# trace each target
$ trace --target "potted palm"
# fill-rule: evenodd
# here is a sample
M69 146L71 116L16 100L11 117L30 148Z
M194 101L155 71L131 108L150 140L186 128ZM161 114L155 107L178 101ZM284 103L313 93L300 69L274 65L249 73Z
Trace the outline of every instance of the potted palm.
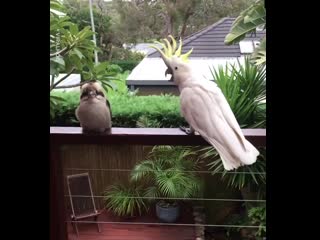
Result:
M142 213L148 211L148 206L145 199L141 198L143 190L141 187L134 184L125 185L120 183L117 183L109 187L108 187L104 193L104 199L106 203L106 208L111 211L118 216L126 218L131 218L142 215Z
M156 214L159 219L164 222L174 222L180 217L180 208L179 201L188 198L195 197L200 191L201 187L201 183L200 179L193 171L197 169L197 162L190 158L190 152L186 149L182 147L160 146L155 146L152 150L147 160L138 163L131 172L131 180L142 184L145 188L144 196L148 198L156 200Z

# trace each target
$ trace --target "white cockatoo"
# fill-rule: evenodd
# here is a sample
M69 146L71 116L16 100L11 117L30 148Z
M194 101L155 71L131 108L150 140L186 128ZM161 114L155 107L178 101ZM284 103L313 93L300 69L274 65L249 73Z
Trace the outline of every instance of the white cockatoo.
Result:
M172 74L171 80L178 86L180 93L180 103L181 113L190 126L190 129L183 129L189 134L199 133L202 137L216 149L219 154L224 166L225 170L232 170L244 165L250 165L256 162L259 152L250 142L246 140L236 119L223 93L216 83L203 78L194 72L191 66L188 62L188 57L193 50L181 55L182 41L180 38L180 43L178 48L175 40L172 36L168 36L172 39L172 47L168 39L163 39L166 44L160 43L164 51L153 45L150 46L155 48L160 54L168 69L166 70L165 75Z

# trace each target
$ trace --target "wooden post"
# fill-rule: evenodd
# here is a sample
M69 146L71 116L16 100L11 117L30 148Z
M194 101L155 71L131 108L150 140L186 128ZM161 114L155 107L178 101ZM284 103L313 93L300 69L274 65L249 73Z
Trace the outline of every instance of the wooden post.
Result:
M57 142L56 142L51 139L50 142L50 240L68 240L66 217L65 204L63 188L63 181L62 166L60 154L60 149L61 145Z

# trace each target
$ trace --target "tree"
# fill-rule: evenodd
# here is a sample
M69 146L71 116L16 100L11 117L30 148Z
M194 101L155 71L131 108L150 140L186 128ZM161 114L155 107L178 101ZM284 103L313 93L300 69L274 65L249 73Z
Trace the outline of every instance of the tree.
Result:
M111 18L115 20L119 33L125 41L134 43L138 41L146 41L166 37L170 34L177 37L184 37L201 29L219 20L220 18L230 16L236 16L252 2L252 0L147 0L143 1L139 0L132 0L131 2L127 2L120 0L113 0L113 7L115 10L115 15Z
M125 10L125 14L121 16L121 19L114 10L112 2L108 4L100 0L101 1L95 1L93 7L93 15L97 40L97 45L100 49L99 56L99 60L105 61L134 60L131 56L138 57L129 50L123 48L122 45L127 42L134 42L133 40L137 39L139 35L143 35L150 36L142 31L145 27L132 24L137 18L135 16L142 21L145 16L143 16L143 10L137 14L133 13L138 9L131 6ZM67 13L70 17L72 22L74 22L78 24L80 28L91 24L90 14L87 2L84 3L78 0L65 0L64 4L68 10ZM120 11L127 6L126 2L118 1ZM122 24L122 18L130 18ZM151 15L150 11L146 10L149 18ZM139 5L140 5L144 2L142 1Z
M140 41L144 42L154 38L158 38L161 34L163 26L159 13L161 10L157 2L157 1L148 0L144 1L134 0L130 2L127 2L119 0L114 0L112 5L115 11L113 14L112 18L114 22L113 30L115 31L115 35L122 40L123 43L136 43Z
M91 80L97 80L101 82L103 87L107 91L109 87L113 89L113 85L111 81L115 79L115 73L109 70L109 64L103 62L95 65L93 61L94 57L94 50L99 50L95 46L91 39L93 33L88 25L83 28L80 31L78 25L70 21L70 18L65 13L65 8L59 0L51 0L50 3L50 73L51 77L50 86L50 93L55 89L64 88L69 88L79 86ZM77 73L81 74L81 83L67 86L61 86L62 82L73 73ZM50 110L51 115L54 115L54 108L59 100L60 102L62 99L50 94ZM62 72L66 75L55 82L55 80Z
M190 17L194 12L194 8L200 2L197 0L148 0L144 1L138 0L133 0L130 2L125 2L121 0L114 0L114 7L119 15L119 28L122 33L127 33L127 39L131 42L136 42L136 40L143 40L155 38L165 37L170 34L179 36L184 34L186 30L188 21Z
M163 3L165 7L165 19L166 27L164 33L164 37L168 36L169 35L176 35L183 38L186 31L188 21L190 17L194 14L196 7L201 1L197 0L162 0ZM175 33L175 31L179 31L179 33Z
M194 14L190 17L189 26L187 29L187 35L191 33L195 32L205 27L218 21L224 17L236 17L254 1L252 0L198 0L201 2L197 6Z
M238 17L233 24L229 34L225 37L225 44L230 45L238 42L245 38L246 34L251 32L255 32L258 27L265 29L266 27L266 11L264 5L264 1L258 0L253 4L242 12ZM266 37L264 37L261 42L258 48L257 47L252 55L252 60L255 64L260 65L264 65L266 60Z
M101 50L99 54L99 59L108 61L113 60L119 56L130 55L129 53L123 54L126 50L122 49L123 43L152 42L160 38L166 37L170 34L176 37L184 37L201 29L215 22L223 17L230 16L236 16L252 2L252 0L133 0L129 2L121 0L114 0L108 3L99 1L95 1L93 11L95 27L98 41L97 44ZM77 23L81 29L90 24L90 16L88 7L88 3L78 0L64 0L64 5L67 6L67 13L70 17L72 22Z
M96 34L97 40L97 45L100 49L99 56L99 60L103 61L107 60L110 61L112 56L111 52L113 44L118 44L111 29L111 17L107 14L103 3L99 2L98 1L97 6L93 6L93 15ZM90 12L88 4L84 5L81 1L75 0L67 0L63 2L66 7L68 16L70 16L70 20L75 23L81 28L91 25Z

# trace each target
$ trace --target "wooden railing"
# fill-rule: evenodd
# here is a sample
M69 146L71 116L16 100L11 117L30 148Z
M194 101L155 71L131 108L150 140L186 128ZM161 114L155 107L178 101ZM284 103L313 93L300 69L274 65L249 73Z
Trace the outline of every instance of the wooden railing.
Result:
M201 146L205 146L209 145L200 135L188 135L179 129L177 128L113 128L111 134L95 136L82 134L81 128L77 127L51 127L50 130L50 240L68 240L66 221L66 208L64 199L61 154L60 150L63 145L78 144L93 144L102 145L107 144L118 145L116 144L125 145L172 145ZM266 146L266 129L243 129L243 133L248 140L256 146Z

